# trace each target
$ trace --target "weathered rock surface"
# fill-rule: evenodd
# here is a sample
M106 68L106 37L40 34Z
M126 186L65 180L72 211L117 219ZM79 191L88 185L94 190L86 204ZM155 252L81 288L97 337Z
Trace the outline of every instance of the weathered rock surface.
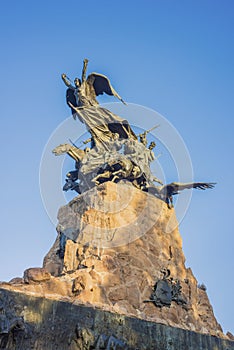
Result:
M0 349L21 350L27 350L31 349L38 350L110 350L114 349L119 350L216 350L234 350L234 342L212 336L171 327L158 323L143 320L102 310L86 305L77 305L77 301L61 301L28 295L0 289L0 298L1 308L8 311L0 319ZM3 328L4 323L10 325L11 323L11 329Z
M153 196L138 190L130 184L108 182L79 196L60 209L58 215L59 223L57 229L58 235L53 246L44 259L43 268L27 269L23 279L0 285L12 295L11 291L20 292L20 300L32 300L32 296L45 297L53 300L48 301L44 298L44 303L55 309L54 327L62 330L60 321L63 317L56 305L62 305L63 312L68 312L67 318L73 318L71 311L76 306L80 310L86 310L83 306L89 306L93 310L90 320L92 327L81 321L77 315L76 323L81 325L81 330L72 330L73 334L84 334L101 349L101 342L107 344L110 335L114 335L117 349L123 343L133 349L218 349L232 349L233 343L222 341L218 338L231 339L232 335L224 335L215 317L205 290L200 288L190 268L185 268L185 259L182 249L182 240L180 236L174 211L167 208L166 204ZM177 289L177 297L171 297L168 306L159 307L150 301L155 283L161 279ZM83 336L78 335L74 343L63 347L58 345L57 349L90 349L93 347L81 347L77 339ZM110 324L101 328L97 320L104 320L110 314ZM36 319L29 323L41 331L41 318L39 326ZM145 337L145 344L139 343L140 335L136 332L142 332ZM165 277L165 271L170 271L170 276ZM38 344L44 344L42 339L38 339ZM66 336L71 331L67 330L63 332ZM193 347L194 342L202 345ZM41 347L35 345L35 349L44 349ZM181 342L181 346L172 345ZM160 338L154 336L160 333ZM44 310L42 306L42 319ZM103 334L103 338L97 338ZM119 325L118 319L122 320Z
M28 284L32 283L36 283L43 282L50 280L51 276L51 274L44 268L29 268L24 271L24 275L23 277L24 283L28 283Z

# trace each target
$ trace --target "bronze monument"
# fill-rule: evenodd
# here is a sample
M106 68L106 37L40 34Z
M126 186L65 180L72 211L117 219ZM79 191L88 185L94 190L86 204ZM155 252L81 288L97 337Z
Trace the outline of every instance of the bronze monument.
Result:
M74 145L65 144L57 147L52 151L56 155L66 153L75 160L75 170L69 172L63 190L74 190L80 194L95 186L107 181L118 182L122 180L128 181L141 190L152 194L162 200L166 202L170 209L173 205L172 196L178 194L181 190L193 188L205 189L214 187L215 183L172 183L167 185L163 185L162 181L154 176L150 169L150 164L155 158L153 148L157 145L152 141L148 148L147 134L160 125L157 125L148 130L136 135L127 121L116 115L107 109L100 106L96 98L99 95L105 93L116 97L125 104L123 100L115 90L106 76L98 73L90 73L86 79L88 60L84 59L81 79L75 77L74 86L66 74L62 74L62 79L67 87L66 98L67 103L71 109L73 117L85 124L87 129L91 136L89 140L83 141L84 144L90 142L90 147L86 147L85 150L80 149ZM159 183L162 186L156 186L155 183Z

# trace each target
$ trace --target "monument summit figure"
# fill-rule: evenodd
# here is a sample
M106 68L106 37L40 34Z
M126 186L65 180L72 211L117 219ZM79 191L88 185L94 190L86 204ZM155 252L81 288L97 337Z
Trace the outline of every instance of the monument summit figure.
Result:
M192 188L205 189L214 187L215 183L185 183L187 184L173 183L164 186L162 181L153 175L150 168L151 163L155 158L153 148L157 145L153 141L147 148L147 134L160 125L154 126L150 129L138 135L133 131L127 120L124 119L98 104L96 97L104 93L111 96L118 98L122 103L126 104L112 86L109 79L105 75L98 73L90 73L86 79L88 60L84 58L81 79L75 77L74 85L64 73L61 76L63 81L68 88L66 94L66 100L72 112L73 118L78 120L85 124L87 129L91 136L91 146L82 151L75 146L66 144L60 145L53 150L54 155L59 155L65 153L69 154L75 161L75 170L69 171L63 190L74 190L80 194L95 186L107 181L118 182L122 180L129 181L136 187L141 190L152 194L167 203L170 208L173 206L172 196L179 193L179 191ZM163 186L156 186L155 183L158 183Z
M94 144L105 149L108 149L108 143L113 137L113 133L118 133L119 137L125 139L129 138L138 139L132 130L127 121L123 119L106 109L100 106L96 98L99 95L104 93L115 96L124 103L125 103L112 86L108 78L100 73L91 73L86 80L86 73L88 61L86 58L83 63L82 78L83 79L75 78L73 86L72 84L65 74L62 74L62 78L66 86L68 86L66 97L67 103L71 108L74 119L78 117L80 121L86 125L87 129L91 134Z

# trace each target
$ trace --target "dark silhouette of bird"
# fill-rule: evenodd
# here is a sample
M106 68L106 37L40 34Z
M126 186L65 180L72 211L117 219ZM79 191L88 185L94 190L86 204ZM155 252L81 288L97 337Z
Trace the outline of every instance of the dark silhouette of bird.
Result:
M152 186L148 187L148 192L154 195L167 203L169 209L173 207L173 195L175 195L179 194L181 190L187 189L191 189L193 188L202 190L209 189L213 188L214 187L216 183L199 182L193 183L182 183L174 182L169 184L161 186Z

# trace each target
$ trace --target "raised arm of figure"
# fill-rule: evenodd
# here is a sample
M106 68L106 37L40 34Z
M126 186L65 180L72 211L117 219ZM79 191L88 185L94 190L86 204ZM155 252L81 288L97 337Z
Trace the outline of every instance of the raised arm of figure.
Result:
M66 86L72 89L73 90L75 90L75 88L71 83L67 77L65 73L64 73L60 75L62 76L61 77Z
M82 84L85 80L86 82L86 76L88 61L88 59L84 59L83 62L82 77Z

